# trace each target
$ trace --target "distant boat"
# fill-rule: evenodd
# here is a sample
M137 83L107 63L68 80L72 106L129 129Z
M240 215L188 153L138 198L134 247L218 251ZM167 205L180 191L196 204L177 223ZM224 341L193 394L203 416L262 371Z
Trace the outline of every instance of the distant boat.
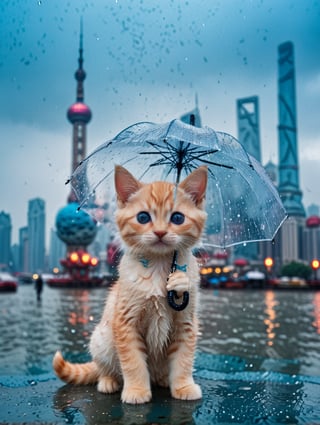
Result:
M18 286L18 280L9 273L7 272L0 272L0 292L14 292L17 290Z

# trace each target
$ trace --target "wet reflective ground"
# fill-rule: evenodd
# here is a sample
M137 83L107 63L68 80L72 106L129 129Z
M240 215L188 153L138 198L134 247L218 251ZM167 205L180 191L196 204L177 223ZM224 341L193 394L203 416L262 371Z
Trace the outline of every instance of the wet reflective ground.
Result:
M91 331L101 316L106 289L86 290L56 290L45 287L41 303L37 302L33 286L20 286L16 294L0 294L0 423L95 424L109 423L116 424L275 424L320 424L320 292L304 291L223 291L201 290L201 319L202 325L194 376L203 388L203 400L195 402L184 402L171 399L167 390L155 390L152 403L140 406L121 405L118 394L108 396L97 393L94 387L75 387L65 385L54 377L51 366L52 355L58 348L71 360L84 361L88 358L86 351Z

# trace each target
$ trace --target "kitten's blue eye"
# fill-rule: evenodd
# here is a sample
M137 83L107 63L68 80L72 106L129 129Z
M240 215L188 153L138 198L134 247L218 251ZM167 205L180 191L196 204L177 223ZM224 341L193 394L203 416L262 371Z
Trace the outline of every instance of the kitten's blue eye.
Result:
M137 214L137 219L140 224L146 224L151 221L151 217L149 213L147 212L142 211Z
M174 224L179 225L183 224L185 220L185 215L179 212L174 212L171 216L171 217L170 221Z

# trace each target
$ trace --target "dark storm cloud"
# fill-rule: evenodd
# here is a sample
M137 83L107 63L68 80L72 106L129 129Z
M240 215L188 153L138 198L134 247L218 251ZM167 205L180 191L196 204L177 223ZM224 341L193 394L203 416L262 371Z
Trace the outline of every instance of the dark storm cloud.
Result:
M317 51L319 38L319 2L255 1L226 1L220 2L200 1L147 1L90 2L10 1L1 4L2 52L0 63L2 76L1 87L7 101L0 104L2 117L6 116L16 120L34 121L36 116L42 116L39 125L58 124L66 107L74 96L74 87L70 78L76 68L80 16L83 16L84 26L85 67L90 74L90 89L87 93L87 100L101 92L108 97L123 95L121 89L123 84L139 87L157 85L168 87L201 85L201 78L212 76L218 84L230 84L229 79L236 80L241 76L246 80L267 80L270 75L276 76L276 49L278 44L288 38L295 42L300 56L300 72L312 74L319 67L319 60L310 51Z
M1 0L0 5L0 123L7 161L2 159L0 166L0 186L3 208L14 215L14 226L24 225L25 211L19 205L26 205L27 199L39 195L47 200L51 215L48 219L48 225L53 226L55 210L65 202L66 192L63 182L70 172L71 154L71 127L66 118L66 110L75 100L76 83L73 76L77 66L80 20L82 16L84 29L84 68L88 74L85 83L85 100L92 110L93 118L88 128L89 151L131 123L142 120L167 121L193 108L195 95L199 94L199 103L203 124L237 135L235 102L237 98L252 95L259 95L262 149L265 161L271 158L277 161L277 49L279 44L288 40L294 42L295 50L299 146L307 153L308 168L300 174L317 169L310 161L320 160L319 141L320 58L318 53L320 38L320 1L260 0L255 1L243 0L161 0L68 1L52 0ZM307 176L309 199L316 196L311 177ZM11 173L10 190L5 182ZM12 176L12 170L18 167L19 171Z

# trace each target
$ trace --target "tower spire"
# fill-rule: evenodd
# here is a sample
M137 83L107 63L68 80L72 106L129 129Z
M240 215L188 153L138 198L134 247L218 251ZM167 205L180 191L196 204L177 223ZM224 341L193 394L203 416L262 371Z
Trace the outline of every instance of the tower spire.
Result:
M78 68L76 72L75 73L75 78L77 81L77 92L76 97L78 102L83 102L84 98L84 88L83 83L86 77L86 74L83 68L83 21L81 17L80 26L80 32L79 49Z

